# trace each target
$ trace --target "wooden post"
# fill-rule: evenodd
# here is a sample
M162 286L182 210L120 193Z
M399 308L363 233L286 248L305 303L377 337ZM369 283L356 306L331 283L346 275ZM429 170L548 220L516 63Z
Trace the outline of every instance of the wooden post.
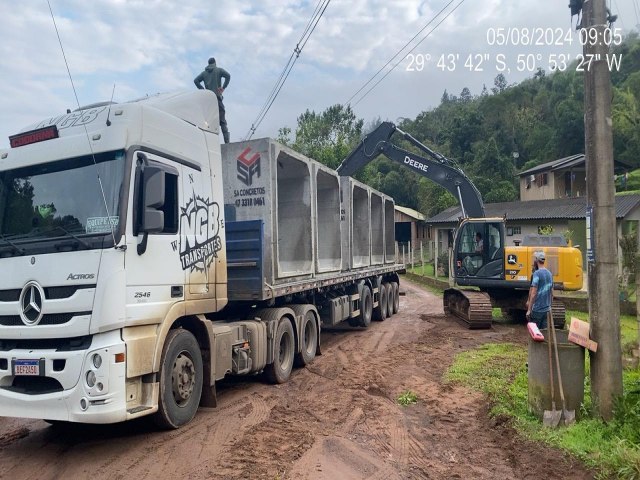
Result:
M420 257L422 269L422 276L426 275L425 274L425 265L423 247L423 242L421 242L420 245Z
M408 245L408 251L409 261L411 265L412 271L414 267L413 256L412 242L409 242Z

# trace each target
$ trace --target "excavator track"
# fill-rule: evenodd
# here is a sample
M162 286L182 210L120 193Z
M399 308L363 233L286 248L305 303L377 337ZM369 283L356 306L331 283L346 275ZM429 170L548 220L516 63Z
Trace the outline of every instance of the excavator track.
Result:
M465 322L469 329L486 329L491 328L492 322L492 307L490 298L488 293L470 290L462 290L454 288L445 289L443 298L445 314L450 314Z

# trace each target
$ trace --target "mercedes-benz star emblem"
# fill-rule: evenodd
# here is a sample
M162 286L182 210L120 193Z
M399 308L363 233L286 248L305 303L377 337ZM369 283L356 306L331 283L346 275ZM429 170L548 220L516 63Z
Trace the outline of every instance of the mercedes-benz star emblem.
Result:
M26 284L22 290L20 296L20 304L21 308L20 317L25 325L36 325L41 320L43 315L42 308L44 293L42 289L38 283L32 281Z

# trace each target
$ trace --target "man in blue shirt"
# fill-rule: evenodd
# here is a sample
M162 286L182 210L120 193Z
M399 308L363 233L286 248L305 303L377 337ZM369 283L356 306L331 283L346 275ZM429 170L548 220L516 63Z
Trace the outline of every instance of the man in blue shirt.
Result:
M527 303L527 311L526 316L528 321L537 323L538 328L543 329L547 328L547 318L548 314L551 310L551 305L553 293L553 277L551 272L545 268L545 255L543 251L534 252L534 271Z

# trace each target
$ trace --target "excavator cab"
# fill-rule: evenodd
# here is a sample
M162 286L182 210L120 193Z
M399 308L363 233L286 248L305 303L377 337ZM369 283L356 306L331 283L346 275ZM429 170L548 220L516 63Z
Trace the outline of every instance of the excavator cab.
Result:
M453 273L457 283L462 285L489 286L493 280L504 280L504 241L505 235L504 220L500 218L488 219L463 219L457 229L454 241ZM489 279L489 283L482 281Z

